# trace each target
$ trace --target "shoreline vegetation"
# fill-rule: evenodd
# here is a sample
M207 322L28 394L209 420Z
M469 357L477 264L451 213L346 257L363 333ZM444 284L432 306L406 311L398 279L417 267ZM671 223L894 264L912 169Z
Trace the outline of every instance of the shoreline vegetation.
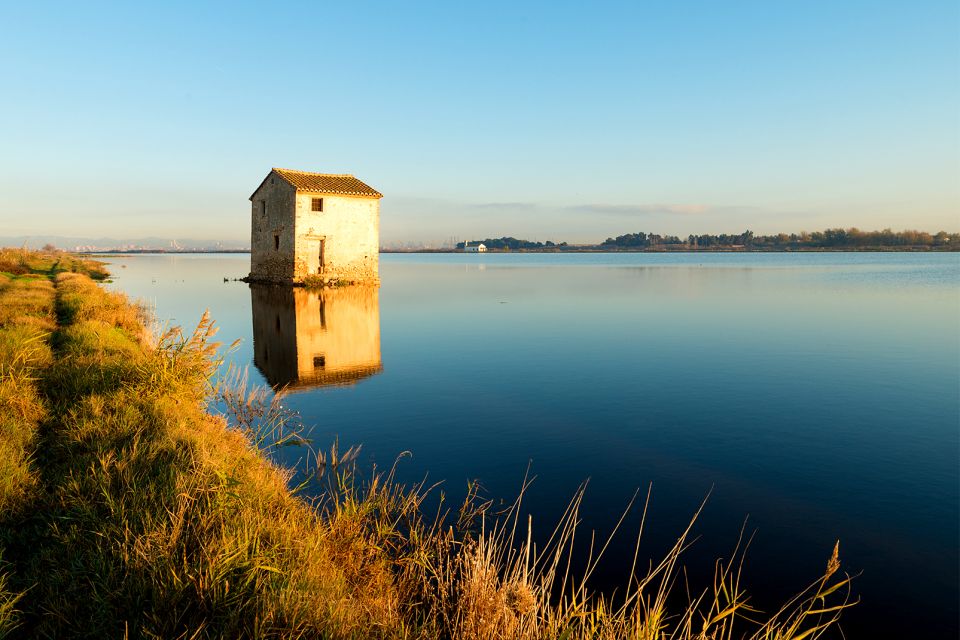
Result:
M960 251L960 233L939 232L934 234L914 230L894 231L887 229L880 231L864 231L854 228L837 228L809 233L805 232L791 234L757 235L749 230L739 234L691 234L685 238L642 232L631 233L607 239L595 245L570 245L566 242L556 243L552 241L540 242L516 239L512 237L490 238L457 243L456 250L462 250L468 244L475 246L481 243L490 251L575 252L789 252L824 251Z
M681 554L692 542L691 529L681 532L673 549L647 569L636 556L622 592L605 597L589 592L589 575L605 545L577 527L578 491L545 547L533 544L532 522L520 516L520 497L505 511L497 512L473 490L461 509L435 515L423 506L434 487L399 485L390 471L357 472L357 449L316 453L303 470L283 469L270 461L271 448L298 441L299 433L275 395L221 379L214 324L205 313L195 331L150 331L151 319L124 296L97 285L109 275L100 263L62 253L0 249L0 637L251 638L652 639L726 639L803 640L836 631L840 614L854 603L850 576L840 570L837 548L814 579L780 610L757 612L740 578L747 539L737 544L730 558L718 561L712 584L686 585ZM575 550L586 555L586 572L575 578L570 569ZM322 489L314 500L303 497L300 490L308 480ZM215 414L213 400L228 410Z

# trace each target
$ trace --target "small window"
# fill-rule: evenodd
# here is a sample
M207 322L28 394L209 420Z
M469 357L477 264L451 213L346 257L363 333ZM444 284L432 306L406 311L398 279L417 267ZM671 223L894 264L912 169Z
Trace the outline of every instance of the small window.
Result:
M323 198L312 198L312 212L323 212Z
M320 369L325 368L325 356L323 355L313 356L313 363L314 369Z
M279 251L280 242L280 238L278 234L274 234L274 245L275 251Z
M261 203L261 214L262 216L266 216L267 210L267 205L266 200L262 200Z

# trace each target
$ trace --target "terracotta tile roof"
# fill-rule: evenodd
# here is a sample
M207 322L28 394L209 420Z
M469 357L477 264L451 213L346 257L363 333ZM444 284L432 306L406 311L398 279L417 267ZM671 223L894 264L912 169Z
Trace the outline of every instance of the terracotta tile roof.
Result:
M381 198L382 194L352 175L344 174L324 174L277 168L273 168L274 172L299 190L311 192L363 196Z

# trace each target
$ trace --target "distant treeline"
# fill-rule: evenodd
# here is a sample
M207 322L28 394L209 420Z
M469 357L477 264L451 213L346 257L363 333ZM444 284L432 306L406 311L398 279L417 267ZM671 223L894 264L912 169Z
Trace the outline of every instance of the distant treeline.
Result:
M473 240L467 241L470 245L475 246L482 243L489 249L508 249L512 250L523 249L532 249L558 247L564 247L568 246L566 242L559 243L555 243L551 241L541 242L517 239L512 237L503 237L494 239L490 238L482 240ZM467 242L459 242L456 246L457 249L463 249Z
M491 250L547 250L551 251L630 250L673 250L678 251L713 250L849 250L868 249L899 250L960 250L960 233L939 232L934 234L915 230L893 231L889 229L878 231L863 231L856 228L837 228L820 231L770 235L757 235L748 230L738 234L713 234L691 235L684 238L678 236L641 232L626 234L607 239L596 245L569 245L565 242L556 243L552 241L539 242L507 237L457 242L456 249L463 249L467 243L473 246L481 243Z
M960 248L960 233L948 233L944 231L934 234L915 230L895 231L888 229L880 231L864 231L854 228L847 229L835 228L822 231L789 234L757 235L748 230L740 234L700 235L690 235L684 238L639 232L606 239L600 246L608 248L652 248L669 245L679 245L688 249L713 248L797 249L808 248L850 249L867 248Z

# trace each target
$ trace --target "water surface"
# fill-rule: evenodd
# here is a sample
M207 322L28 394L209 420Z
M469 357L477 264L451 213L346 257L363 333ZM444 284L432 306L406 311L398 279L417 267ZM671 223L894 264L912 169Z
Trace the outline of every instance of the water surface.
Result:
M322 294L264 289L229 280L249 271L247 255L141 256L111 259L115 285L154 306L158 318L190 326L209 307L225 341L244 340L231 358L262 383L292 386L287 404L302 414L316 443L363 444L363 462L389 466L402 451L413 455L399 466L402 479L445 479L445 491L456 497L469 479L478 479L493 497L513 498L529 462L536 477L526 503L545 534L582 481L590 479L583 515L585 529L610 530L635 489L653 485L653 499L640 556L655 557L670 544L707 493L711 496L695 531L702 537L686 557L692 581L709 578L715 557L728 557L743 525L754 534L744 579L762 608L819 575L837 538L845 570L862 573L855 586L864 602L844 618L847 637L957 637L958 608L958 516L960 505L960 256L953 254L574 254L382 255L380 290L334 291ZM615 539L597 585L622 584L633 548L632 534ZM625 531L636 531L639 513L629 517Z

